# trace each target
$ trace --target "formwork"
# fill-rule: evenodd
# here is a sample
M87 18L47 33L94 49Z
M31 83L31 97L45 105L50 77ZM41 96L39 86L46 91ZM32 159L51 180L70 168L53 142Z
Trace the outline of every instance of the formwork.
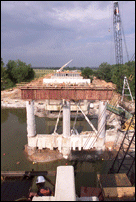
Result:
M34 87L21 87L21 99L28 99L38 100L47 99L52 100L50 99L57 100L63 100L61 99L70 100L108 100L112 99L113 94L113 90L112 88L96 87L85 87L75 86L77 87L72 86L52 87L46 87L42 86L40 87L36 87L32 86Z

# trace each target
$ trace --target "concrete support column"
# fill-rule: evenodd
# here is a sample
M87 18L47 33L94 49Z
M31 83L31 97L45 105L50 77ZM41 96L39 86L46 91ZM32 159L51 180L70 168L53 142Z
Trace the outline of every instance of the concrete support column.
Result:
M35 118L34 111L34 100L30 101L26 101L26 105L27 117L27 133L28 137L34 137L36 134Z
M63 137L69 137L70 135L70 103L67 101L66 100L63 106Z
M99 107L98 122L98 132L99 138L105 138L106 128L105 130L106 120L106 110L107 102L105 101L100 101L99 103Z

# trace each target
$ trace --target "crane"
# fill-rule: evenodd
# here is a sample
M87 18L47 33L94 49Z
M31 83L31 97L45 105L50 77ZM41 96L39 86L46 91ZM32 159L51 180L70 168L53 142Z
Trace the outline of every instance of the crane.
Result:
M122 41L122 34L121 19L119 9L119 5L117 1L114 1L114 6L113 10L114 8L113 17L113 22L114 34L115 50L116 64L123 64L123 56Z
M129 56L126 43L125 36L121 20L120 10L119 9L119 5L118 1L114 1L113 6L114 4L113 8L114 6L113 15L113 24L114 34L115 50L116 64L123 64L123 55L122 40L122 36L123 34L124 43L127 56L128 63L130 61L129 58Z
M116 156L108 173L120 173L125 172L129 178L133 186L134 182L135 176L135 152L133 152L133 148L135 145L135 118L135 112L131 118L132 119L127 120L124 125L125 129L124 127L125 132L124 137L121 144ZM117 1L114 1L113 21L114 33L115 48L116 64L121 65L119 64L123 64L123 59L122 40L122 32L124 36L123 27L121 27L121 19L119 9L119 5ZM124 94L124 90L127 89L127 91L128 89L133 102L133 99L126 76L124 78L124 83L122 92L122 96L121 101L123 101ZM134 132L131 136L131 134L129 134L129 130L134 130ZM128 54L127 52L128 62L129 60ZM130 79L132 79L132 77L130 74ZM126 49L126 45L125 43L125 47ZM135 57L135 53L134 56L132 57Z
M64 67L70 63L73 59L71 60L65 64L58 70L56 71L58 72L62 71Z

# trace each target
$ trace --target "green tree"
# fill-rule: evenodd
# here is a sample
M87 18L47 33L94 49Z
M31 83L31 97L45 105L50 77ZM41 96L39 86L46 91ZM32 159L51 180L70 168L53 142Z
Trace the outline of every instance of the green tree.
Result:
M122 65L116 65L118 64L113 65L109 65L106 61L106 63L102 63L96 71L94 71L94 74L97 78L105 80L107 82L111 81L112 83L116 84L117 92L122 93L124 77L125 76L127 77L132 94L135 98L135 63L134 61L130 62L129 60L129 62Z
M4 65L3 59L1 57L1 67L5 66Z
M100 68L96 71L95 72L95 76L100 79L107 81L105 82L110 82L111 80L112 75L111 66L106 62L107 63L103 63L98 67Z
M7 71L9 79L11 79L11 81L15 84L17 83L30 81L34 78L35 74L34 70L31 68L31 64L26 65L26 63L19 60L15 61L13 60L9 60L8 64L7 65Z
M117 91L118 93L122 93L123 83L124 78L123 73L123 66L121 65L116 65L112 66L112 76L111 81L115 84L116 84Z
M91 78L91 77L93 74L93 70L91 68L87 67L81 70L81 74L83 77L84 78Z
M5 89L13 86L13 83L8 77L7 71L5 67L4 68L4 63L1 57L1 90L4 90Z
M2 57L1 59L1 79L4 75L5 73L4 63Z

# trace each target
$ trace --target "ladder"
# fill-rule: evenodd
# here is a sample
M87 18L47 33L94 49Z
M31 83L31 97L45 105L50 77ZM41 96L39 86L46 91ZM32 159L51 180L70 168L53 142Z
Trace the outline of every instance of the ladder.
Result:
M125 75L124 80L122 93L121 102L123 101L124 96L130 96L133 102L133 97L128 83L127 77ZM125 90L129 90L129 94L125 94Z

